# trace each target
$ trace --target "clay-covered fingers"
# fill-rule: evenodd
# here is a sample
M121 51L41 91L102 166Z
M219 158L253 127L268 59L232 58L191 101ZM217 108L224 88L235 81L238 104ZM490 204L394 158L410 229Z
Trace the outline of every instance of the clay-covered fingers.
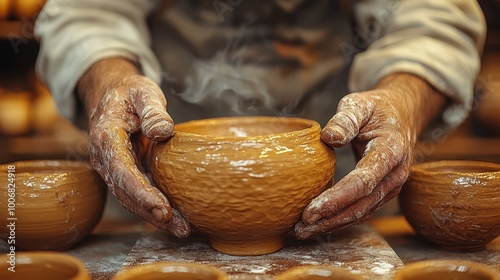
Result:
M322 234L335 231L341 230L350 226L361 223L368 219L371 215L388 201L396 196L405 180L405 175L407 172L407 167L400 165L382 180L369 195L358 200L342 209L338 212L330 216L325 216L313 223L305 223L303 220L296 224L295 231L297 238L301 239L305 239L311 236ZM335 192L328 195L335 195Z
M174 132L173 127L173 120L166 110L166 99L160 87L147 78L142 76L137 76L128 79L135 79L132 81L128 81L127 84L132 82L132 86L126 89L130 92L130 98L133 108L140 120L141 128L143 134L150 139L156 141L162 141L166 140L172 136Z
M184 238L190 235L191 230L190 226L184 218L175 209L171 208L171 218L167 222L161 221L158 218L163 216L164 214L162 210L158 210L155 208L151 211L147 211L145 207L141 206L136 203L137 198L133 198L128 195L125 191L121 189L116 189L115 195L123 206L140 217L144 220L147 221L159 229L167 231L179 238ZM126 206L130 204L130 208Z
M378 138L371 141L363 158L359 161L354 170L349 173L332 187L313 200L305 209L302 216L304 223L309 224L313 224L317 221L323 218L332 216L338 213L339 211L353 203L371 194L379 183L406 158L406 150L401 150L397 146L402 146L393 144L382 138ZM401 176L405 175L401 172Z
M340 147L345 145L355 138L359 132L370 120L373 114L374 102L366 98L361 93L351 93L340 100L339 104L337 108L337 112L329 121L323 129L321 133L321 138L324 142L333 147Z
M96 126L90 133L91 162L94 167L101 175L105 180L110 189L124 207L161 229L166 230L179 237L185 237L189 235L190 231L189 226L179 214L174 212L165 196L156 188L152 186L144 174L140 172L137 166L129 136L124 127L119 125L120 120L113 120L116 122L111 124L112 121L104 122Z
M140 154L136 154L130 139L132 135L143 128L153 139L165 139L172 135L172 121L166 112L164 97L159 98L158 94L162 91L154 84L145 78L135 76L128 79L118 87L108 91L101 101L91 117L89 132L91 164L99 172L122 205L142 218L161 229L167 229L173 233L182 237L189 233L189 228L179 215L174 216L170 205L165 197L158 189L153 187L143 173L139 169L140 163ZM179 225L178 230L174 230L173 224ZM157 125L166 121L167 125Z

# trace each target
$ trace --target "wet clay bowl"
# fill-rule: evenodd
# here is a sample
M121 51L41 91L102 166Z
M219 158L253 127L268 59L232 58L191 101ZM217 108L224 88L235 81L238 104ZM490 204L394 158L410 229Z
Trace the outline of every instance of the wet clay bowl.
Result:
M407 265L395 273L393 280L420 280L422 279L429 280L500 280L500 275L498 271L486 265L480 263L462 260L428 260L424 261L418 261Z
M7 242L15 238L15 248L27 250L65 250L70 248L87 236L99 220L103 211L106 197L106 187L98 174L85 162L57 160L36 160L32 161L22 161L5 164L0 166L0 220L2 224L0 231L1 238Z
M415 229L416 233L443 249L455 251L476 251L484 249L486 245L500 234L500 164L475 161L450 160L452 161L435 161L418 164L413 166L408 180L404 185L399 196L400 207L409 224Z
M174 137L166 142L158 143L153 147L151 164L153 177L159 188L165 192L175 206L197 231L208 234L211 246L218 251L233 255L257 255L269 253L279 250L284 244L284 237L299 219L302 212L309 202L332 184L335 166L335 152L320 140L320 125L315 121L297 118L263 117L235 117L208 119L188 122L176 125Z
M331 280L360 280L364 279L361 275L355 274L345 269L337 267L324 265L325 266L315 265L307 265L290 269L278 275L273 279L278 280Z
M68 254L58 252L42 251L31 251L29 252L17 252L14 257L4 254L0 258L0 279L5 280L90 280L87 270L81 260Z
M119 272L112 280L141 280L145 279L154 280L166 279L185 280L224 280L228 279L225 273L217 268L202 264L182 262L158 262L134 267Z

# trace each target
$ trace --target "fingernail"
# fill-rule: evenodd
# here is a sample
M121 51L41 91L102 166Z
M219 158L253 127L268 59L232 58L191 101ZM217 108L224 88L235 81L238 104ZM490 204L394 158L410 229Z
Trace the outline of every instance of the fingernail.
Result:
M157 123L156 123L149 128L150 135L153 141L160 141L165 140L171 137L174 133L173 128L173 124L165 120L166 121L161 121Z
M312 216L308 217L307 221L309 225L310 224L314 224L315 223L323 217L319 214L313 214Z
M301 229L303 230L299 230L301 231L296 234L298 235L296 235L298 239L306 239L313 235L311 232L307 231L307 229Z
M343 144L345 140L346 136L345 135L345 131L340 127L336 126L328 127L328 126L323 129L322 134L322 140L329 144Z
M168 212L167 211L162 209L154 208L151 212L156 220L163 222L166 222L168 216Z
M188 228L174 228L171 232L172 234L178 238L185 238L189 235L189 231Z
M312 236L312 232L309 231L310 226L304 226L306 225L302 222L298 222L295 227L296 237L299 239L305 239L311 236Z
M172 218L169 223L169 231L175 236L179 238L186 238L190 233L190 227L186 220L182 218L182 217L178 211L174 209L172 209Z

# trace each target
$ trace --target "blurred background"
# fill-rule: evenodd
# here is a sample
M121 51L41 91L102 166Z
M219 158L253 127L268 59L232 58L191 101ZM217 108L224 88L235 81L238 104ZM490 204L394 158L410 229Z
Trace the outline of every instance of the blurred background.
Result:
M63 159L88 159L86 134L61 118L51 98L50 93L37 79L34 74L34 65L39 47L33 37L33 23L39 11L43 6L45 0L0 0L0 164L17 160L54 158ZM418 153L420 160L441 159L471 159L500 162L500 16L500 0L479 0L488 22L488 35L483 57L482 71L478 79L474 109L468 120L458 129L450 135L436 137L430 141L419 143Z

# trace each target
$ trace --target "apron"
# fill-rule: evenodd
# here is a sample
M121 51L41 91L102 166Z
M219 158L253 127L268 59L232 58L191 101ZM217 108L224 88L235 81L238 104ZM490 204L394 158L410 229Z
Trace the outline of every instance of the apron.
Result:
M342 1L316 0L290 0L286 1L250 0L184 0L171 2L154 16L150 24L153 41L152 46L162 66L163 72L162 88L167 98L167 110L176 123L197 119L227 116L257 115L280 116L295 116L317 120L323 127L334 114L339 100L348 93L347 84L350 57L345 57L341 49L342 43L352 42L353 30L350 16L341 5ZM355 160L349 145L337 150L336 181L354 168Z

